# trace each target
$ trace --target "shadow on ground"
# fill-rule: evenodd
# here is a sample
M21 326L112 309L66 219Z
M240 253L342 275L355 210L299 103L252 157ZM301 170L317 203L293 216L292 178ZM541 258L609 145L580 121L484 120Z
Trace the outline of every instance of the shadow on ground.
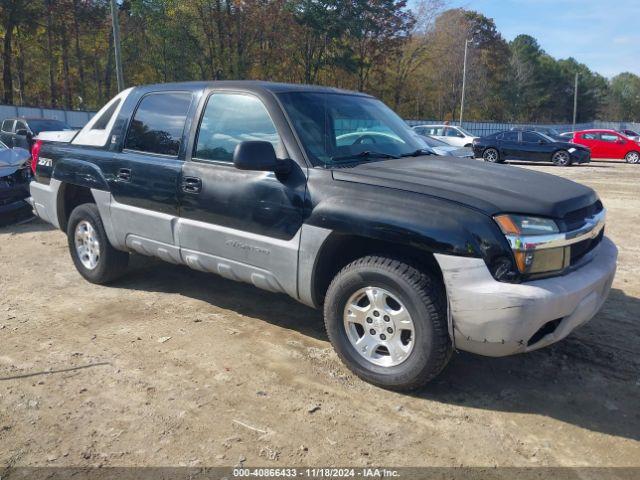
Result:
M414 397L467 407L547 416L590 430L640 440L640 414L638 408L638 397L640 393L640 322L640 299L626 295L623 291L614 289L602 311L588 324L563 341L545 349L523 355L501 358L490 358L464 353L456 354L441 376ZM262 291L250 285L233 282L220 277L133 256L131 274L112 286L116 288L175 293L189 297L288 329L294 330L313 338L326 341L321 313L300 304L286 296Z

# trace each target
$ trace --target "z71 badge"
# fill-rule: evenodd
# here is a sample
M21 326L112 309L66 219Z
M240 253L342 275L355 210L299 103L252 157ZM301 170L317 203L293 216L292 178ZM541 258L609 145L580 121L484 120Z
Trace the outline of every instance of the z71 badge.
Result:
M40 156L38 163L38 165L42 166L51 167L52 165L52 159L41 157Z

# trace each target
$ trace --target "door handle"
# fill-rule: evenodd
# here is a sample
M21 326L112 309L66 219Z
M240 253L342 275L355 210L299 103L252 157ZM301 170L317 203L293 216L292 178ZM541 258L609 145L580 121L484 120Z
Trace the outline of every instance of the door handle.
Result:
M200 178L194 177L183 177L181 184L181 187L184 192L187 193L197 194L201 192L202 188L202 182Z
M116 177L118 181L125 182L129 182L131 179L131 169L127 168L122 168L120 169L119 169Z

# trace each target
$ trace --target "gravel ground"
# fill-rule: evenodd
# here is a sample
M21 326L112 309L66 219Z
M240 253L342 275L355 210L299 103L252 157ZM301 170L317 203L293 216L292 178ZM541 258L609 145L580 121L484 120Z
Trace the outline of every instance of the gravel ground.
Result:
M589 323L562 342L539 352L496 360L462 353L456 354L445 372L422 393L411 395L393 393L370 386L351 375L334 354L324 333L320 314L284 296L152 260L135 258L129 275L109 288L88 284L75 271L67 251L65 236L37 220L0 229L0 466L225 466L238 464L272 466L382 465L398 466L640 466L640 264L640 166L601 162L564 169L545 166L526 166L571 178L597 189L609 211L607 231L620 248L618 275L603 310Z

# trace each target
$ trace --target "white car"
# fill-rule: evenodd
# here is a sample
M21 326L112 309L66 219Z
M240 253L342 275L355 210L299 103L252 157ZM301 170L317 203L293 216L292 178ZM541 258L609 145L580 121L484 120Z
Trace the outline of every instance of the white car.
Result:
M419 135L428 135L437 139L441 140L446 143L458 147L471 147L474 139L479 138L462 129L462 127L449 125L420 125L412 127Z

